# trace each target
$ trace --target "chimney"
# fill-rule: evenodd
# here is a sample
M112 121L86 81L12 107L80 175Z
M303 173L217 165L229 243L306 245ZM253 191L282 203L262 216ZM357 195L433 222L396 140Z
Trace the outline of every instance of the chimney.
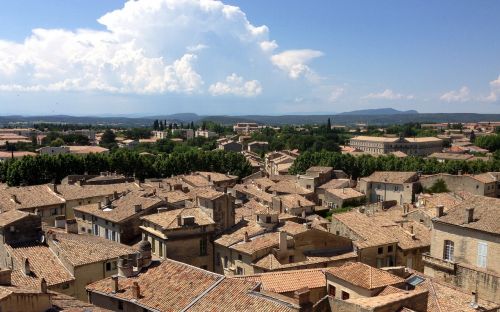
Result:
M294 292L294 299L296 299L297 300L300 307L300 312L312 311L312 303L310 299L310 290L307 286L303 288L299 289Z
M23 269L22 267L24 275L29 276L30 276L31 272L30 266L30 262L29 262L28 258L23 258Z
M139 285L137 281L134 281L132 286L131 289L132 293L132 297L135 299L140 299L141 294L140 293L140 289Z
M102 208L102 204L103 203L99 202L97 204L99 210L103 209Z
M245 242L249 242L250 240L248 232L245 232L244 235L244 240Z
M207 177L208 182L211 182L212 181L211 176L211 174L208 174Z
M168 211L168 208L164 207L159 207L158 209L157 207L157 212L160 213L167 211Z
M302 218L306 218L306 212L304 209L302 212Z
M287 250L287 233L284 231L280 231L279 234L279 249L280 251L284 251Z
M78 225L76 219L68 219L67 221L66 219L65 230L66 228L66 233L78 234Z
M111 281L111 285L112 293L117 293L119 290L118 275L113 275Z
M344 195L345 193L345 188L343 186L342 191Z
M117 191L114 191L113 195L113 199L116 200L119 198L118 193Z
M444 210L444 205L437 205L436 208L436 215L438 218L443 216Z
M111 206L111 201L109 197L107 195L105 198L105 206L107 207Z
M132 261L130 260L128 255L124 255L126 256L121 256L118 260L118 276L123 277L128 277L132 276L133 270Z
M58 193L57 185L54 181L54 183L51 183L50 187L51 189L54 193Z
M177 223L180 228L182 225L182 217L179 213L179 215L177 215Z
M474 221L474 208L467 208L466 211L466 217L465 224L470 223Z
M19 202L16 195L14 194L12 194L11 197L11 201L12 201L17 204L21 203Z
M135 204L134 207L134 211L137 213L141 211L142 209L142 204Z
M42 278L40 284L40 289L41 293L45 293L43 294L47 293L47 283L45 279L46 278Z
M477 290L473 292L472 293L473 297L473 301L470 304L471 307L475 309L479 308L478 299L478 294Z
M11 273L12 273L11 269L1 269L0 272L0 285L3 286L10 286L11 284Z

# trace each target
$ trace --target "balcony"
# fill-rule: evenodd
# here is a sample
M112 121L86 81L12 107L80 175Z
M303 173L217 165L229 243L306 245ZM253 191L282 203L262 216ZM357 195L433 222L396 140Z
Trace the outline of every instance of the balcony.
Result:
M454 272L456 268L456 263L452 261L444 260L443 259L431 256L429 253L425 253L423 254L422 255L422 259L426 266L429 266L437 268L442 270L446 270L452 272Z

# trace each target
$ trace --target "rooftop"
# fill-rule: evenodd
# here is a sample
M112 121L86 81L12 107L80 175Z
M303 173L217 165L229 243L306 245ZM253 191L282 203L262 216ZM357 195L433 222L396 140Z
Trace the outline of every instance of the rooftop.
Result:
M336 189L328 189L324 191L327 192L337 197L345 200L346 199L358 198L363 197L366 195L352 188L338 188Z
M500 199L478 195L474 195L448 210L444 216L436 220L439 222L446 223L471 229L496 234L500 234L500 222L498 222L498 216L500 212ZM467 208L474 208L472 222L467 222Z
M305 188L300 185L295 181L291 180L284 180L278 182L270 187L268 191L270 192L285 193L290 194L309 195L313 193L313 191Z
M103 204L99 203L75 207L74 210L79 212L89 214L112 222L119 223L148 209L160 206L165 203L164 200L153 194L143 191L133 191L111 202L111 207L107 207ZM141 205L141 209L138 213L135 209L135 205Z
M323 269L306 269L302 270L281 271L265 273L253 275L245 275L238 278L260 283L263 290L278 293L282 293L291 292L306 287L310 289L322 288L326 288L326 281Z
M375 268L359 262L350 262L338 267L333 267L325 270L327 276L330 275L362 288L371 290L384 287L390 285L394 285L404 283L405 280L397 276L383 270Z
M368 176L361 179L371 182L376 182L396 184L401 184L405 183L412 182L416 179L417 173L415 172L409 172L377 171Z
M45 184L43 185L38 185L18 187L5 187L0 190L0 207L3 211L15 209L26 209L40 207L59 205L64 204L65 200L51 189L50 184Z
M216 223L199 207L192 207L190 208L183 208L161 212L154 214L148 215L141 218L146 221L160 226L164 230L173 230L180 229L184 226L178 224L177 219L178 216L185 217L194 217L194 225L199 226L211 225Z
M262 296L256 291L258 284L254 282L229 278L182 263L168 259L160 263L154 263L146 270L134 277L128 278L118 277L119 291L114 294L111 289L111 277L86 286L88 291L97 293L123 300L130 301L151 310L162 311L284 311L295 311L291 306L277 300L269 300ZM141 293L140 298L134 298L131 285L135 282L139 285Z

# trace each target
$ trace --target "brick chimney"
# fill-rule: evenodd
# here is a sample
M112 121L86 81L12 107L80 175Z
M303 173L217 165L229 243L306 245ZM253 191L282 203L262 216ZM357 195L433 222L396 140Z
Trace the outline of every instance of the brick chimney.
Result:
M47 283L45 279L46 278L42 278L40 284L40 289L41 293L45 293L43 294L47 293Z
M0 285L3 286L10 286L11 284L11 276L12 270L10 269L1 269L0 272Z
M118 276L124 277L128 277L132 276L133 270L133 268L132 261L130 260L128 255L124 255L126 256L121 256L118 260Z
M443 216L444 212L444 205L437 205L436 208L436 215L438 218Z
M245 242L249 242L250 241L248 232L245 232L244 235L244 240Z
M139 285L137 281L134 281L132 287L131 285L132 297L135 299L140 299L141 296L140 289Z
M65 227L66 233L78 234L78 225L76 219L67 219L66 222Z
M118 275L113 275L111 279L111 285L112 293L117 293L119 290Z
M474 208L467 208L466 211L466 218L465 222L466 224L470 223L474 221Z
M294 299L296 299L297 300L300 307L300 312L308 312L312 311L312 310L313 305L310 299L310 290L307 286L303 288L299 289L294 292Z
M279 234L279 250L282 252L287 250L287 233L284 231L280 231Z
M23 258L23 266L22 268L24 275L29 276L31 274L30 263L28 259L29 258Z

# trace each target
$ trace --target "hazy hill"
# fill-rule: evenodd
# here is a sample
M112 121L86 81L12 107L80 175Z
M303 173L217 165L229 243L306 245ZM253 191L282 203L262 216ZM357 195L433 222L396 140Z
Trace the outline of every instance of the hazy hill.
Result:
M407 114L418 114L417 110L412 110L402 111L391 108L382 108L378 109L371 109L357 110L348 112L344 112L337 115L386 115Z

